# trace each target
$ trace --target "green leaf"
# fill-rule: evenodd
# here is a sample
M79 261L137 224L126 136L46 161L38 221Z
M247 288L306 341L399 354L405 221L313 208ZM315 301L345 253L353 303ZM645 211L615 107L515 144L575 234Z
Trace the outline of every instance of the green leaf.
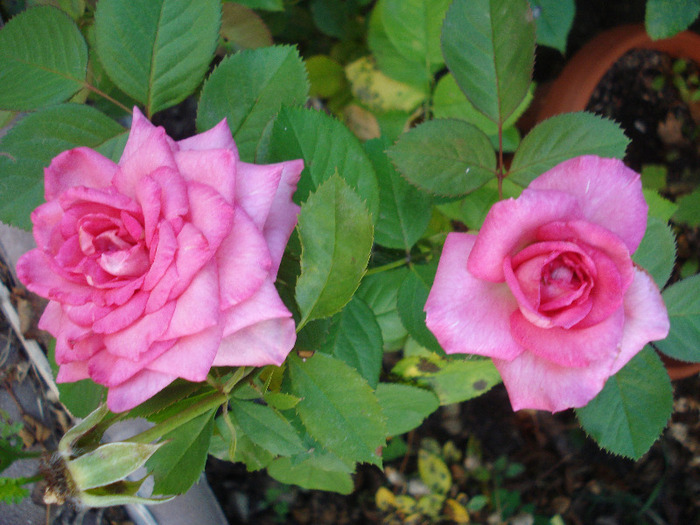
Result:
M290 46L275 46L266 48L246 50L225 58L206 80L203 86L197 113L197 128L200 132L209 129L226 117L242 160L249 162L255 161L256 149L266 127L279 111L282 105L300 105L306 101L308 89L308 81L305 67L296 49ZM296 157L286 157L280 160L288 160Z
M430 74L442 64L443 60L440 44L441 27L448 8L452 0L380 0L377 4L377 9L381 9L384 28L387 37L397 52L409 61L423 64Z
M408 268L399 268L393 270L367 275L363 279L356 295L362 299L372 310L380 327L385 351L397 350L401 347L407 336L407 332L401 321L397 307L397 296L400 285L408 274Z
M433 102L433 111L435 118L454 118L466 121L476 126L487 135L492 136L497 135L499 126L474 107L461 90L452 74L448 73L439 80L435 90ZM503 124L504 131L514 126L518 119L527 108L532 100L534 89L529 89L526 96L514 112Z
M646 30L650 37L655 40L658 39L669 38L682 31L688 28L693 21L697 18L700 11L700 0L647 0L645 16L645 22Z
M668 200L663 197L655 190L643 188L644 197L649 207L648 215L658 219L665 223L667 223L678 209L677 203Z
M430 350L439 353L443 351L435 336L430 332L425 323L425 317L424 307L437 270L437 258L431 264L419 266L415 265L411 267L409 274L400 287L397 298L397 305L400 317L409 334L419 343Z
M667 288L662 295L667 308L670 320L670 333L666 339L654 343L664 354L683 361L694 362L700 362L700 318L700 273L675 283Z
M224 461L241 462L245 464L248 471L256 471L266 467L271 463L275 456L267 450L255 444L245 433L237 430L235 436L231 434L230 427L226 423L222 415L215 420L216 429L211 439L208 453ZM230 456L233 451L233 457Z
M484 185L459 200L439 205L437 209L451 219L459 221L467 225L469 229L474 230L480 229L488 213L493 205L501 199L499 195L497 179L493 178ZM507 178L502 181L502 198L517 198L522 192L522 188L516 185Z
M95 24L97 51L107 73L119 88L144 105L149 116L161 110L176 104L192 93L200 83L212 59L218 41L221 13L220 0L133 0L127 3L120 0L99 0L95 15Z
M235 426L240 428L250 439L254 443L277 455L283 455L287 456L303 452L302 442L291 424L282 416L271 407L254 402L248 401L233 400L231 404L231 415Z
M387 422L387 436L397 436L418 427L423 421L427 417L438 409L439 402L435 394L426 389L407 385L391 383L378 383L376 394Z
M671 229L667 224L656 218L650 217L647 223L647 228L644 236L640 244L632 258L634 262L642 267L651 275L659 289L662 289L670 277L675 263L676 247L675 235Z
M287 360L293 393L302 399L297 406L297 412L310 435L329 451L345 461L360 462L367 462L379 465L381 460L377 453L377 449L385 444L386 431L379 402L365 380L353 369L341 361L321 353L317 353L312 357L303 361L295 355Z
M647 346L640 352L621 370L608 380L602 391L584 407L575 410L583 428L601 447L614 453L635 459L640 459L657 439L669 420L673 407L673 394L669 378L661 361L652 348Z
M674 221L688 224L692 226L700 225L700 186L691 193L683 196L677 201L678 209L673 215Z
M22 486L35 481L31 478L16 478L0 477L0 502L11 505L20 503L25 498L29 495L29 490Z
M320 186L302 206L298 222L298 230L302 245L301 274L297 282L296 298L301 314L300 326L313 319L327 317L339 311L351 298L358 286L367 264L372 245L373 229L370 217L360 199L338 175L334 175Z
M346 495L350 494L355 488L351 474L347 472L330 470L315 465L312 459L296 463L292 459L285 457L275 459L268 468L268 474L282 483L293 484L309 490L322 490L331 491Z
M204 468L213 429L215 410L211 410L186 423L164 436L165 444L147 461L147 470L153 474L155 482L152 494L160 495L165 494L183 494L198 480Z
M345 74L342 65L328 56L324 55L315 55L305 60L305 64L307 69L310 85L309 96L327 98L332 96L341 90L346 84Z
M420 448L418 456L418 468L421 479L433 494L447 494L452 486L452 477L449 469L443 460L436 454Z
M243 49L253 49L261 47L273 46L273 41L272 36L269 30L260 16L248 7L235 3L224 2L222 6L222 13L220 33L224 41L223 47L228 53L233 52Z
M283 107L273 126L268 161L274 162L303 157L305 164L295 197L296 202L302 202L325 181L336 173L361 197L372 216L376 218L379 202L376 174L359 141L342 123L322 112L307 109Z
M573 22L576 8L574 0L529 0L536 23L536 40L538 44L552 47L558 50L563 54L566 52L567 38Z
M27 10L13 17L0 32L0 109L24 111L63 102L79 90L85 83L88 59L87 46L77 26L66 14L55 8L46 6Z
M355 296L342 311L332 317L328 336L320 351L333 356L349 365L359 372L371 387L375 388L379 380L383 355L383 343L381 331L374 314L364 301Z
M236 0L235 3L246 6L252 9L255 9L271 11L284 11L284 0ZM223 0L226 2L234 1L235 0Z
M417 88L426 95L429 93L432 80L432 73L424 62L410 60L401 54L388 36L381 2L378 2L372 11L369 21L367 37L367 43L380 69L389 77Z
M387 153L402 174L411 183L428 192L444 196L454 196L463 195L481 186L495 175L496 157L488 137L476 127L463 121L447 119L438 119L422 123L401 136L395 144L388 149Z
M53 157L66 150L79 146L95 148L123 132L124 128L98 111L88 106L73 104L63 104L46 108L28 115L15 124L0 141L0 195L12 195L13 199L5 199L0 206L0 221L26 229L31 229L30 212L44 201L44 183L43 168L49 165Z
M535 25L526 0L455 0L448 10L442 30L442 48L446 63L461 88L475 107L494 122L504 123L521 103L529 89L534 61L535 37Z
M426 230L431 217L431 199L404 180L395 169L384 151L390 145L386 139L376 139L365 142L364 148L373 164L379 181L379 213L375 230L375 242L389 248L401 249L409 251Z
M444 358L436 354L431 354L427 356L413 356L402 359L392 370L393 373L410 380L414 380L420 385L431 388L439 398L441 406L464 401L481 395L497 384L501 382L500 375L490 359L476 359Z
M611 120L586 112L578 112L555 116L540 123L525 136L515 153L508 176L514 182L526 187L534 178L563 161L581 155L597 155L603 157L623 158L629 141L618 124Z

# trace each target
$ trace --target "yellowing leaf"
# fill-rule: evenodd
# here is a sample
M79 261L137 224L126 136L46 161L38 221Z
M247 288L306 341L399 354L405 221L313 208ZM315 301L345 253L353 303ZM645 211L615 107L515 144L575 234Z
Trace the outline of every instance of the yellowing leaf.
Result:
M445 503L444 512L447 517L452 521L458 524L466 524L470 522L470 518L467 509L454 499L448 499Z
M452 479L451 474L446 464L436 455L422 449L419 451L418 464L419 474L424 483L434 492L441 494L445 494L451 489Z
M382 112L393 110L410 111L417 107L425 98L425 94L416 88L395 80L387 76L379 70L373 60L368 57L363 57L346 66L345 70L347 78L350 82L353 95L370 109Z
M395 495L388 488L384 487L380 487L377 491L375 495L375 503L378 509L385 512L389 512L397 507Z

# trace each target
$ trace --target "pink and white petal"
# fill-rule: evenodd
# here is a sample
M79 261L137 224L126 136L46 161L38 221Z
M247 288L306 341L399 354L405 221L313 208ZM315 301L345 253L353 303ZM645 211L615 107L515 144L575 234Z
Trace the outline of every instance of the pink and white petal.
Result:
M624 300L625 322L619 355L613 365L611 375L616 373L650 341L662 340L667 337L670 327L670 323L666 307L657 286L652 279L643 269L635 268L635 277L632 284L625 294Z
M537 190L556 190L565 192L577 198L586 219L597 224L619 236L627 246L630 253L634 253L643 237L646 227L648 207L643 195L640 175L625 166L621 160L594 156L579 156L563 162L538 177L530 183L529 188Z
M226 119L225 118L214 127L204 132L180 141L176 143L180 151L196 150L225 149L232 151L238 160L238 152Z
M538 357L529 352L525 352L512 361L494 359L493 362L500 373L509 396L513 410L532 409L555 412L584 406L602 390L609 375L610 360L584 368L574 368L564 367Z
M21 256L16 265L17 275L21 282L31 291L43 297L62 303L77 305L84 304L94 298L94 290L88 286L70 281L52 271L49 258L37 249L33 249Z
M69 188L75 186L83 186L93 188L104 188L110 186L118 166L113 162L90 148L84 147L79 147L61 153L55 157L44 171L45 177L45 201L51 201Z
M120 192L130 197L135 198L141 180L159 168L164 166L174 169L178 169L173 155L173 148L178 147L167 135L163 127L154 127L138 109L134 108L131 130L123 153L119 162L119 169L114 177L114 184Z
M242 207L261 231L266 223L271 207L279 188L283 170L283 164L259 165L239 162L235 190L236 204Z
M225 337L235 332L252 325L270 319L291 317L291 314L280 298L278 293L271 278L268 277L262 284L258 290L249 298L228 309L222 313L222 324Z
M168 300L176 299L190 284L195 275L209 262L213 259L215 253L211 248L206 238L196 227L189 223L185 223L177 237L178 249L175 258L175 266L176 274L174 278L169 270L152 292L156 293L159 287L170 288Z
M447 353L467 353L510 360L521 354L525 349L510 336L510 315L519 308L517 302L506 284L488 282L474 277L467 269L466 261L476 241L476 235L462 233L449 233L443 249L435 279L425 306L427 327L431 330Z
M233 205L237 187L237 167L238 161L235 152L225 149L211 149L213 150L199 151L193 150L176 152L175 158L182 176L189 182L196 182L207 185L215 190L231 205Z
M576 197L557 191L536 191L527 189L516 199L509 199L496 203L488 213L467 263L468 271L477 278L492 282L504 282L503 262L507 255L514 255L526 246L536 240L536 232L538 228L550 222L583 218Z
M144 316L121 331L105 335L104 343L108 351L114 355L137 361L141 354L145 353L156 342L162 340L162 336L168 328L175 309L175 302L170 302L159 310Z
M283 167L280 185L273 201L263 231L272 259L272 264L270 271L272 278L276 277L280 263L290 236L296 225L300 207L292 203L292 197L297 188L297 184L304 166L303 159L282 162Z
M137 292L127 302L122 305L112 308L110 312L102 317L93 324L92 328L95 333L111 334L122 330L136 322L143 315L149 295L145 292Z
M216 263L210 262L201 269L194 277L189 287L175 300L175 307L168 330L162 335L162 339L173 339L196 334L219 323L220 312L219 289Z
M61 383L74 382L89 378L88 366L86 362L70 362L72 363L60 364L59 371L56 377L56 382Z
M263 321L233 333L222 340L212 366L264 366L270 364L281 365L295 344L296 338L295 324L292 318L277 318Z
M145 277L143 275L126 281L120 280L114 283L114 287L115 288L103 291L99 289L96 289L92 299L97 302L101 300L104 304L115 305L121 305L127 302L133 295L136 291L141 289Z
M513 313L510 319L510 324L512 337L521 345L540 358L565 367L584 367L589 366L596 361L614 359L618 352L624 325L624 312L622 306L605 320L596 325L580 329L573 328L567 329L556 326L549 328L541 328L528 321L519 310Z
M192 224L205 236L209 244L210 250L216 251L224 238L229 234L234 218L234 207L228 204L218 192L208 185L191 181L188 185L188 193L190 204L190 216Z
M204 381L211 367L220 344L222 336L221 326L215 325L198 333L178 339L168 351L149 364L147 369L183 378L189 381L197 382Z
M114 309L110 306L99 306L91 302L85 304L76 306L72 305L63 305L63 310L71 322L86 328L92 328L93 324L101 319Z
M145 276L143 284L143 290L148 291L152 290L164 276L167 270L174 262L178 247L178 242L172 227L168 222L165 221L160 223L159 228L153 238L153 242L150 247L150 255L151 265Z
M216 255L219 271L220 295L222 309L227 309L252 296L270 274L271 260L267 244L261 233L242 208L237 207L230 233L221 244Z
M64 239L58 226L61 222L64 212L58 201L53 200L42 204L35 209L31 214L31 218L33 225L33 235L38 249L48 253L56 253L59 249Z
M629 250L620 237L608 230L593 223L582 221L569 221L565 222L556 222L545 225L537 230L537 238L542 241L555 240L571 240L576 243L593 247L606 254L616 265L621 276L623 289L627 289L634 277L634 273Z
M119 217L119 212L123 210L135 214L140 214L140 208L132 198L116 191L113 187L103 188L91 188L79 186L74 186L65 190L57 199L65 211L75 207L78 220L87 214L112 213L114 217ZM70 231L74 231L73 226Z
M96 353L88 362L88 369L90 376L95 382L108 387L116 386L128 380L142 370L146 368L148 364L161 355L173 346L173 341L155 342L146 352L142 353L137 361L127 359L111 354L106 350Z
M157 235L157 227L160 221L161 215L161 198L162 188L150 175L142 178L141 182L137 187L135 200L140 206L143 217L144 236L148 247L152 244L154 236Z
M123 383L117 386L109 388L107 398L107 406L112 412L117 413L129 410L149 399L162 390L176 379L177 377L145 369Z

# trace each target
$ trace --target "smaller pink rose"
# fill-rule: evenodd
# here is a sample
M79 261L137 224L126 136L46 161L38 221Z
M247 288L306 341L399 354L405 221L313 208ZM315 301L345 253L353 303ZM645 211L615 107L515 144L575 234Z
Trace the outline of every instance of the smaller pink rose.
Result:
M78 148L59 154L45 171L45 202L32 213L37 248L24 255L17 264L18 276L30 290L51 300L38 325L56 336L56 360L60 366L57 381L68 382L89 378L108 387L107 405L114 412L127 410L146 400L178 378L203 382L212 366L257 366L282 363L295 342L295 324L274 286L277 270L300 209L291 201L304 163L298 160L263 166L241 162L226 121L208 131L177 143L152 124L135 107L132 128L118 165L89 148Z
M467 353L491 357L501 374L514 410L528 408L555 411L584 406L601 391L607 379L621 369L647 342L666 338L669 328L668 314L658 289L646 271L634 265L630 256L637 248L645 232L648 209L642 193L640 177L618 160L584 155L562 163L535 179L519 198L497 202L489 212L479 234L451 233L447 237L434 283L425 306L427 324L447 353Z

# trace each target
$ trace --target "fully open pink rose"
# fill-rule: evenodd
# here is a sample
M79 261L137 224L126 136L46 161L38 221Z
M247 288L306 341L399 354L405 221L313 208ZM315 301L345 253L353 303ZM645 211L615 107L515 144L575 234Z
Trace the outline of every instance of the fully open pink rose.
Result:
M600 392L608 378L622 368L647 342L664 338L669 332L669 319L658 289L648 274L629 259L644 235L648 208L643 197L639 176L618 160L585 156L565 161L534 180L519 198L499 202L490 210L479 234L451 233L446 240L436 277L426 304L427 324L447 353L468 353L491 357L502 376L514 409L532 408L556 411L585 405Z
M225 366L281 364L295 343L295 325L274 286L279 264L299 211L291 199L304 164L298 160L263 166L241 162L226 122L194 137L176 143L135 109L132 128L123 155L117 165L89 148L78 148L59 154L45 171L45 202L32 213L37 248L24 255L17 264L19 278L31 290L51 300L38 325L57 337L56 359L60 367L57 381L66 382L89 378L109 388L107 402L111 411L125 411L149 398L179 377L195 382L204 380L212 366Z

